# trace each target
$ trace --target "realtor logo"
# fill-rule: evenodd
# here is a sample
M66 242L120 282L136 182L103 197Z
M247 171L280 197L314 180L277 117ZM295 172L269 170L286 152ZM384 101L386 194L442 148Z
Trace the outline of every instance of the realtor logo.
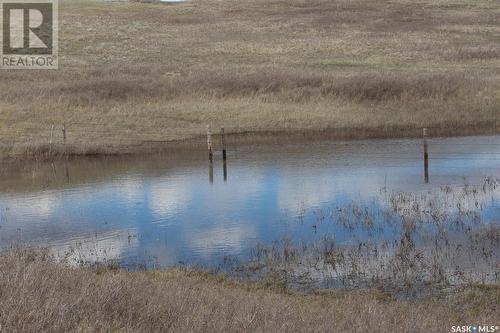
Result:
M57 49L58 43L58 23L57 0L0 0L0 19L1 57L0 67L4 69L56 69L58 65Z

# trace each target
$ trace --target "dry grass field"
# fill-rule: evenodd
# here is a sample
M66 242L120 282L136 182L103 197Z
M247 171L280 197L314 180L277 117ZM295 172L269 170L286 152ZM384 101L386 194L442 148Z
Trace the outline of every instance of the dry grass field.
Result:
M43 254L31 252L5 252L0 255L0 328L6 332L450 332L452 326L477 324L496 325L500 316L500 289L496 287L469 287L446 297L408 301L393 299L377 291L333 291L304 295L274 290L258 284L244 284L199 272L174 270L132 273L106 268L99 269L71 268L56 264Z
M62 124L66 124L68 140L67 150L76 153L123 151L152 143L193 138L204 134L206 126L225 127L228 133L283 131L307 131L350 132L352 137L378 132L381 136L414 135L424 126L455 134L498 130L500 111L500 2L488 0L260 0L240 1L220 0L192 1L171 5L155 3L71 0L60 2L60 69L55 71L23 71L1 70L0 75L0 149L4 155L47 150L51 135L55 150L60 149Z

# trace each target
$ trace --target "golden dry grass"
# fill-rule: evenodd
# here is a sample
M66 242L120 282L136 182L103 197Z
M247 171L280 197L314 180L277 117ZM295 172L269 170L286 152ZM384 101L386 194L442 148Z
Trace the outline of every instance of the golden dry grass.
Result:
M216 128L224 126L228 133L271 131L351 131L355 137L374 131L388 136L414 132L424 126L457 133L485 129L497 131L500 112L500 2L484 0L385 1L381 0L243 1L216 0L194 1L173 5L132 2L109 2L85 0L60 2L60 69L56 71L0 71L0 146L3 153L11 154L47 148L54 124L53 143L61 143L61 124L67 125L68 150L81 153L115 151L153 141L168 141L192 138L204 134L207 123Z
M303 295L276 291L256 284L244 284L199 272L174 270L132 273L106 268L71 268L55 263L46 255L29 251L17 251L0 254L0 323L2 331L13 332L244 332L449 332L452 325L469 325L473 323L496 325L500 314L499 303L499 287L470 287L447 297L409 301L392 299L376 291L340 292L320 292L309 295Z

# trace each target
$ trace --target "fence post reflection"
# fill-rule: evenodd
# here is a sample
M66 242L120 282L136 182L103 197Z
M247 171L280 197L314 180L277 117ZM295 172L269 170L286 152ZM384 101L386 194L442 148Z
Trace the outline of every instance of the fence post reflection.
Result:
M213 162L211 158L209 161L209 181L212 185L214 177L213 172Z
M70 178L68 165L65 162L64 165L64 171L67 185L68 184L70 183Z

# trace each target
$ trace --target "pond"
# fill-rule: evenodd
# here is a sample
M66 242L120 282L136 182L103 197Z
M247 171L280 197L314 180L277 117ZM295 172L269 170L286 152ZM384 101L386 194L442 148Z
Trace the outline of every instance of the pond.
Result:
M257 250L285 239L307 245L327 237L334 239L335 247L378 250L394 253L411 238L412 249L426 249L445 242L466 248L472 240L471 232L490 237L489 256L480 271L490 277L498 273L499 250L496 244L500 222L500 191L496 185L500 175L500 136L469 137L428 139L428 183L424 176L423 145L422 139L398 139L342 141L316 140L297 142L284 140L278 144L228 146L227 173L224 178L221 153L216 150L211 171L206 151L197 149L148 156L126 157L97 157L10 165L3 169L0 181L0 246L4 248L21 244L46 247L54 254L77 261L92 262L117 259L124 267L165 267L175 265L193 265L212 266L227 263L229 258L241 260L263 254ZM477 271L479 263L472 249L454 257L454 264ZM410 220L414 222L431 221L418 228L408 226ZM387 250L387 244L397 244L398 249Z

